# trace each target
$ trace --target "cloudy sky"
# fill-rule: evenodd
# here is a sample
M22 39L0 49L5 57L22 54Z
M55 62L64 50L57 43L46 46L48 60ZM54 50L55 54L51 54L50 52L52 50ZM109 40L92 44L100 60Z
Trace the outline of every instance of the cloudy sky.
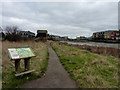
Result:
M118 3L116 2L6 2L2 3L2 14L1 13L0 15L2 15L2 25L3 28L8 25L15 25L22 29L23 30L27 30L31 31L35 33L38 31L36 30L47 29L49 33L50 34L51 34L63 36L68 36L72 38L74 38L77 36L91 36L93 32L117 29L118 27Z

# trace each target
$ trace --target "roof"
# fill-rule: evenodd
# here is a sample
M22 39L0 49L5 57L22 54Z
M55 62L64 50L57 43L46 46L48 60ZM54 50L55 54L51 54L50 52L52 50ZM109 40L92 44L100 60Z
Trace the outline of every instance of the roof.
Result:
M37 33L47 33L47 30L37 30Z
M95 35L95 33L106 32L110 32L119 31L117 30L106 30L108 31L104 31L94 32Z
M20 31L20 33L24 33L35 34L33 32L27 31Z

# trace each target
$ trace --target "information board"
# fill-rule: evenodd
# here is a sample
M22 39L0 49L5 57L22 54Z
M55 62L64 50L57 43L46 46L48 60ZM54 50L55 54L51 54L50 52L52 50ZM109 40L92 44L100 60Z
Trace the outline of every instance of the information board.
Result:
M11 59L17 59L24 58L31 57L35 56L31 49L28 47L24 47L20 48L8 48L8 49Z

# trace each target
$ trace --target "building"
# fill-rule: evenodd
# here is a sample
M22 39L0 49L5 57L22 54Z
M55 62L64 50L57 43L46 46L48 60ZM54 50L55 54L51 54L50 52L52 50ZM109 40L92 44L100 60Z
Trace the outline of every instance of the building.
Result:
M48 34L47 30L37 30L37 36L35 37L47 37L47 32Z
M67 41L69 39L68 36L64 36L62 37L61 38L62 41Z
M56 35L48 35L48 39L50 40L59 41L61 40L61 37Z
M116 40L120 40L120 31L113 31L111 34L111 39Z
M84 36L79 36L81 37L76 37L77 40L86 40L86 37Z
M92 38L96 40L103 40L104 38L104 33L106 32L103 31L101 32L97 32L93 33Z
M111 39L111 35L113 31L106 31L104 34L104 39L106 40L110 40Z
M37 30L37 32L36 39L37 37L36 41L43 40L47 41L45 40L47 40L48 32L47 30Z
M69 39L68 36L60 37L62 36L54 35L48 35L48 39L50 40L59 41L67 41Z
M20 33L19 33L21 36L22 37L30 38L35 37L35 33L28 31L20 31Z
M114 30L109 30L107 31L97 32L93 33L92 38L94 40L119 40L120 38L120 31Z

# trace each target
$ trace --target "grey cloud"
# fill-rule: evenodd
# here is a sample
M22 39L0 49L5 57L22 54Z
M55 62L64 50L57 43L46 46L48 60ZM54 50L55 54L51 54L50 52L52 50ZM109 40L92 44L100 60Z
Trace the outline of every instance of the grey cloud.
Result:
M36 32L37 29L48 29L49 33L52 34L65 35L70 37L74 37L82 35L89 36L91 36L92 33L97 31L109 29L117 29L118 25L118 6L117 2L85 2L77 3L79 2L73 3L68 3L62 2L58 3L42 3L44 2L37 3L39 2L31 3L22 3L18 2L20 3L3 3L3 26L9 25L17 25L24 29L28 29L32 31Z

